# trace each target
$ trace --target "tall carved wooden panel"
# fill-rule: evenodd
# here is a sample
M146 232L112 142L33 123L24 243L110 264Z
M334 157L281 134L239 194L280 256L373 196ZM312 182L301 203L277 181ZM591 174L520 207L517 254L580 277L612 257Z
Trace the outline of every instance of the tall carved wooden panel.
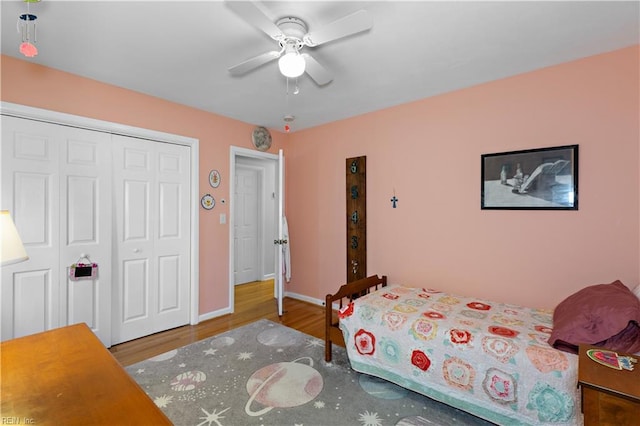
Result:
M347 278L347 282L358 280L367 276L367 258L366 249L367 245L366 236L366 156L348 158L346 161L346 201L347 257L346 262Z

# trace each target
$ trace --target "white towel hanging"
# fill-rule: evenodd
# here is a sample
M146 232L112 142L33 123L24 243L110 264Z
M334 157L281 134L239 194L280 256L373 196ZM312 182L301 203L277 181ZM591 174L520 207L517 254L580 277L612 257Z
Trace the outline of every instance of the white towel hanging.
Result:
M283 216L283 240L288 241L282 245L283 255L283 271L286 281L289 282L291 278L291 270L290 247L290 238L287 221L285 216Z

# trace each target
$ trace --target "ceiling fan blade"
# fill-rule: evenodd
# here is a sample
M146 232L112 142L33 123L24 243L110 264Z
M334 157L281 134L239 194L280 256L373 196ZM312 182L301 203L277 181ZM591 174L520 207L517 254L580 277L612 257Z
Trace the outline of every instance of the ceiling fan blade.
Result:
M233 75L242 75L271 61L276 59L281 56L279 51L270 51L249 59L234 66L228 68L229 73Z
M304 40L305 44L312 47L360 32L368 30L373 27L373 20L369 13L365 10L360 10L337 20L316 31L310 32L304 36Z
M252 2L248 1L231 1L227 0L225 2L228 7L250 24L259 29L275 40L279 40L285 36L280 29Z
M305 53L301 55L305 58L305 71L318 85L322 86L327 84L333 80L333 76L326 68L316 61L313 57Z

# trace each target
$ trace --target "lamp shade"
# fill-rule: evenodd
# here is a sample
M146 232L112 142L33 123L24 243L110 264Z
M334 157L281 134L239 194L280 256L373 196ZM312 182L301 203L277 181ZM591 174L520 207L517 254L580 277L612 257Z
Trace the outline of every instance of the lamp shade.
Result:
M24 261L28 259L28 257L16 228L14 223L8 211L2 210L0 213L0 233L1 245L0 258L2 266L16 263Z
M304 73L306 64L303 56L296 51L289 51L283 56L279 59L278 63L280 71L283 75L287 77L292 78L298 77Z

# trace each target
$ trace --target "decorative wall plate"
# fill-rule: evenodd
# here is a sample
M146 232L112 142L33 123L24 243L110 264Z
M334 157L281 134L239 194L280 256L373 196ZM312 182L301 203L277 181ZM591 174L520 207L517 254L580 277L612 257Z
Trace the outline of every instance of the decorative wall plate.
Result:
M269 130L261 126L257 126L253 131L252 136L252 140L254 145L257 149L261 151L265 151L269 149L272 142L272 138Z
M215 205L215 199L209 194L205 194L201 199L201 204L204 209L209 210L213 209Z
M209 175L209 181L210 185L214 188L217 188L220 184L221 179L220 174L217 170L211 170L210 174Z

